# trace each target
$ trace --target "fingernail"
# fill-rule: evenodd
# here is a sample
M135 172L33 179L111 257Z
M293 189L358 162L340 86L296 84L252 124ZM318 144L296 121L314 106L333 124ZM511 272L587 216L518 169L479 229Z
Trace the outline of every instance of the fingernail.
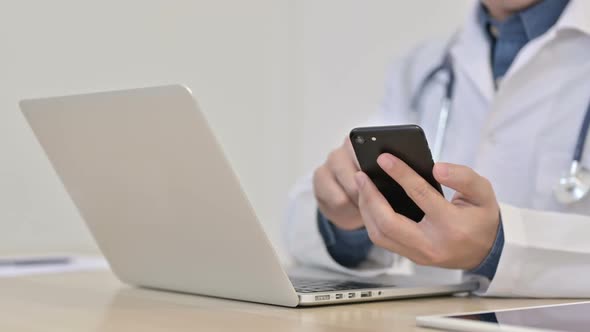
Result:
M449 170L448 165L440 163L436 164L436 170L439 176L443 178L448 178L449 174Z
M384 169L391 169L393 166L395 162L395 158L392 156L388 154L382 154L378 159L377 161L381 168Z
M357 172L355 175L355 180L359 189L364 187L363 186L365 185L367 176L362 172Z

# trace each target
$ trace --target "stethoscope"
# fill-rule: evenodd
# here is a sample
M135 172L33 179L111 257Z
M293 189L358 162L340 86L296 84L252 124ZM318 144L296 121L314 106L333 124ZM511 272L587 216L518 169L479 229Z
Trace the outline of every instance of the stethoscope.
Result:
M583 167L581 163L583 153L589 130L590 122L590 104L588 104L582 125L580 129L569 170L565 175L560 178L558 183L554 190L554 195L558 202L565 205L573 204L582 200L590 191L590 171ZM428 87L428 86L441 72L447 77L445 84L444 93L441 100L440 109L434 145L432 153L435 161L438 161L441 155L451 111L455 84L455 77L452 57L447 47L445 54L441 63L428 72L420 83L416 92L411 100L410 105L413 111L418 111L419 107L419 103Z

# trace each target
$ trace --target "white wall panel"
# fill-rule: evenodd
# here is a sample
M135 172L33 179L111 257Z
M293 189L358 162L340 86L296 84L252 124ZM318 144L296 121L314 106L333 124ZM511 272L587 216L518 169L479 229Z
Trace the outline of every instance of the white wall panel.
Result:
M77 213L19 112L16 102L24 98L181 82L191 87L223 145L265 227L275 243L280 243L278 229L288 189L296 179L324 158L325 152L339 142L349 129L375 109L383 89L384 71L389 60L423 38L444 34L458 26L469 1L317 0L236 0L154 1L126 0L82 1L66 0L44 1L3 1L0 13L0 253L47 250L94 250L93 243Z

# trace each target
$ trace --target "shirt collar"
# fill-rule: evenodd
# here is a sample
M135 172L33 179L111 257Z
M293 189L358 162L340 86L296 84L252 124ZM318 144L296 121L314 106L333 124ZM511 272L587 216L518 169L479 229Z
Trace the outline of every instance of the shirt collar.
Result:
M448 43L450 45L449 50L455 60L454 63L457 69L465 72L487 102L491 102L494 92L492 71L489 57L490 47L487 30L482 29L482 25L478 21L478 14L481 7L480 0L472 0L472 5L459 31L455 33ZM551 40L563 32L578 32L590 37L590 0L570 0L557 22L545 34L547 41ZM535 47L540 48L540 44ZM540 37L538 40L545 37Z
M498 36L489 36L511 39L524 39L529 41L542 35L550 29L557 22L567 6L570 0L542 0L531 6L510 16L502 22L491 17L484 5L480 3L477 12L477 22L483 28L486 35L489 35L491 29L497 31Z

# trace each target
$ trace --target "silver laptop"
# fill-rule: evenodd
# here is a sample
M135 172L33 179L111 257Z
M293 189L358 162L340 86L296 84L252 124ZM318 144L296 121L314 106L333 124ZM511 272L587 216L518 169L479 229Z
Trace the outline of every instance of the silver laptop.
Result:
M188 88L178 85L145 88L60 97L25 100L20 103L22 111L115 274L126 283L145 287L293 307L436 295L470 291L478 288L475 282L448 285L404 283L382 284L362 280L290 279L282 266L223 151Z

